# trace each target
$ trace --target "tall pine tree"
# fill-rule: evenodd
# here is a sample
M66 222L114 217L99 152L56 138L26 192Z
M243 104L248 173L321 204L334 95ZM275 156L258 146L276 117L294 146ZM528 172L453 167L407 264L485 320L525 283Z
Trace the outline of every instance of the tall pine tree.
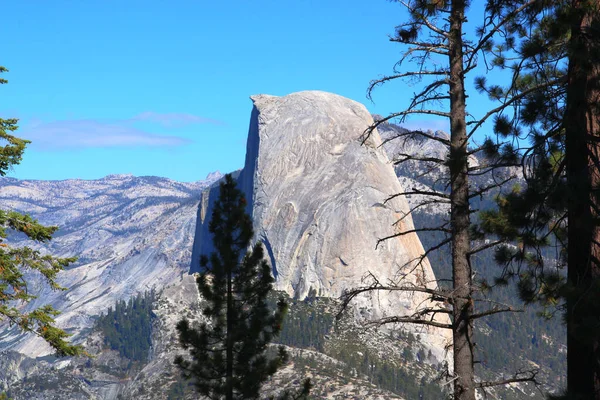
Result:
M484 153L490 144L476 145L472 138L487 121L509 106L510 102L487 112L480 116L472 115L467 109L467 95L466 78L473 73L494 38L505 34L519 14L535 4L537 0L515 1L514 9L495 18L487 8L474 40L467 40L464 35L468 28L466 16L472 2L467 0L409 0L401 2L410 15L410 20L396 28L396 34L390 40L407 46L407 50L395 66L393 74L373 81L368 89L369 95L376 86L399 79L407 79L421 83L421 89L415 92L407 109L389 115L378 120L364 133L367 137L378 125L397 117L401 124L409 116L416 114L446 118L450 126L450 138L443 137L417 129L400 133L395 139L419 138L434 141L446 147L448 156L443 159L421 154L398 154L394 160L395 164L415 162L423 163L426 168L440 168L446 175L427 190L412 188L388 197L419 195L425 198L412 209L434 204L450 207L449 219L440 225L399 231L380 240L385 240L414 232L438 232L447 235L442 241L431 247L421 256L404 265L420 265L430 253L447 245L451 246L452 272L452 290L430 286L417 286L400 281L383 284L379 282L349 291L345 295L344 306L359 293L372 290L389 290L428 293L431 300L450 305L451 311L442 306L417 310L411 315L402 315L382 319L376 323L409 323L432 326L451 330L453 338L453 375L449 381L453 386L454 400L475 400L477 390L518 382L535 381L535 371L516 373L512 378L489 382L476 380L474 368L475 358L474 322L493 314L516 311L511 307L495 304L481 294L489 288L475 280L471 262L472 256L495 245L499 242L480 240L478 244L473 244L474 239L484 239L483 234L475 238L471 218L471 201L507 183L513 177L500 173L517 160L517 149L505 145L504 157L472 166L468 159L473 155ZM487 174L491 182L476 187L470 178ZM439 320L438 315L450 315L450 323ZM411 70L404 69L404 63L411 63L416 67ZM520 100L516 96L511 102Z
M568 267L567 282L567 385L570 394L600 400L600 5L599 1L573 0L570 21L569 61L565 120L565 154L567 183L570 194L568 204L567 263Z
M527 186L499 199L499 212L487 212L482 218L484 229L519 245L500 247L497 259L508 266L504 277L516 277L525 301L540 301L547 305L566 305L564 310L567 329L567 399L600 399L600 202L600 105L600 0L562 0L552 2L540 1L530 15L523 19L497 48L494 61L501 67L508 58L518 61L510 66L513 75L511 88L481 88L496 95L496 100L525 93L524 101L515 105L513 117L505 116L497 120L495 131L502 137L518 140L525 137L532 140L525 148L524 170ZM496 0L497 11L512 10L519 1ZM549 245L557 249L558 263L548 266L547 258ZM561 268L567 268L566 277ZM526 127L524 135L520 127Z
M274 312L270 309L267 299L274 281L269 265L263 258L263 249L259 242L247 253L253 234L252 221L245 211L246 201L231 175L227 175L220 187L220 196L214 206L209 228L212 235L215 251L209 257L201 257L201 272L197 279L198 291L208 303L202 313L210 320L195 328L185 319L177 324L181 346L189 350L191 360L179 357L174 361L183 371L185 377L194 379L197 390L212 399L258 399L261 386L287 359L287 355L281 346L278 355L270 358L266 355L267 345L279 331L288 305L281 299Z

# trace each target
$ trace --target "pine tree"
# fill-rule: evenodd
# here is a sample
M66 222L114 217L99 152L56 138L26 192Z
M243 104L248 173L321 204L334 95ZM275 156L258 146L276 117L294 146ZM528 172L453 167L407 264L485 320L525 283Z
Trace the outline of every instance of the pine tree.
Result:
M439 243L431 247L420 257L405 264L413 266L422 263L430 253L447 245L451 246L452 268L452 290L436 288L432 285L418 287L400 281L383 284L377 281L369 286L348 291L345 295L344 306L359 293L372 290L389 290L428 293L432 302L444 302L450 309L440 305L417 310L413 314L385 318L374 323L411 323L452 330L453 339L453 397L458 400L475 400L475 390L517 382L535 381L535 370L516 374L511 378L493 382L482 382L475 379L473 323L477 320L496 313L517 311L511 307L492 304L481 294L488 288L475 280L471 262L473 255L495 246L498 242L481 240L479 245L473 246L474 239L485 239L473 235L471 200L507 183L512 177L497 179L496 171L516 164L517 149L505 145L503 157L477 166L469 165L469 156L487 151L489 142L477 147L472 140L473 135L492 117L501 112L506 105L493 109L481 116L468 115L466 102L467 96L465 78L477 68L478 59L485 53L494 37L503 35L520 13L535 4L535 0L510 2L518 4L513 11L494 18L489 7L474 40L465 40L466 13L471 2L466 0L409 0L401 2L410 14L409 21L396 28L396 34L389 40L408 46L403 56L394 68L394 74L372 81L368 90L369 97L376 86L399 79L408 79L422 83L422 88L413 95L408 108L377 120L365 133L366 137L380 125L391 119L398 118L401 124L407 117L416 114L446 118L450 125L450 138L439 137L419 129L408 130L394 138L400 140L414 137L438 142L448 148L448 157L443 159L411 154L398 154L394 160L395 164L415 162L425 163L426 168L441 168L446 174L446 179L429 190L413 188L389 197L417 195L426 197L424 201L416 206L411 211L427 205L450 205L450 218L443 225L404 230L385 237L379 241L417 232L436 232L448 235ZM472 187L471 176L484 174L491 176L492 184L480 187ZM438 315L450 315L450 324L439 320ZM415 64L416 68L408 71L403 67L406 62Z
M521 296L527 302L539 301L550 307L564 308L567 328L567 399L600 399L600 259L600 201L598 194L600 187L600 108L600 0L568 0L552 2L542 2L510 34L494 55L499 66L509 57L519 61L510 67L513 85L507 88L496 87L493 91L500 94L496 99L524 94L524 101L516 105L512 119L506 116L498 120L495 129L500 136L511 140L530 139L530 146L525 146L524 171L527 186L499 199L500 211L483 214L483 229L500 236L514 246L502 246L497 253L497 259L507 267L501 279L517 278ZM545 257L554 247L556 263L549 265ZM497 1L498 10L514 8L513 3Z
M81 346L74 346L67 343L68 334L54 325L54 317L60 313L48 305L26 312L22 311L24 305L34 300L36 296L29 292L25 272L30 271L39 273L53 290L66 290L57 283L57 274L77 259L74 257L60 258L49 255L43 255L40 251L27 247L16 248L6 243L9 232L25 234L29 239L39 243L45 243L51 240L53 234L59 229L55 226L45 227L29 216L17 212L0 209L0 320L8 320L11 325L15 325L25 332L35 333L56 350L57 355L62 356L83 354ZM0 119L0 137L6 144L0 148L0 176L5 176L10 168L21 162L23 153L29 141L16 137L11 133L18 129L17 119ZM0 73L9 72L5 67L0 66ZM6 84L8 80L0 78L0 84Z
M211 322L204 322L196 329L185 319L177 324L180 342L184 349L188 349L192 360L177 356L175 362L182 370L186 378L194 378L197 391L213 399L257 399L261 386L288 358L282 346L275 357L270 358L265 354L269 343L280 332L287 305L282 299L274 312L270 310L267 299L274 281L268 264L263 258L263 249L259 242L247 253L253 234L252 223L246 211L246 201L231 175L227 175L220 187L220 197L216 201L209 226L216 251L208 257L201 257L201 272L197 279L198 290L207 303L202 313Z
M153 316L152 307L156 296L154 290L151 290L142 295L141 293L130 299L128 303L123 300L118 300L115 305L115 311L110 307L105 315L101 315L96 322L96 326L100 329L104 337L104 343L112 349L117 351L123 356L128 358L134 362L145 362L152 344L152 324Z
M600 400L600 157L600 1L572 1L571 31L565 117L565 153L567 184L570 194L568 198L567 262L568 268L566 293L567 307L567 382L569 394L585 396Z

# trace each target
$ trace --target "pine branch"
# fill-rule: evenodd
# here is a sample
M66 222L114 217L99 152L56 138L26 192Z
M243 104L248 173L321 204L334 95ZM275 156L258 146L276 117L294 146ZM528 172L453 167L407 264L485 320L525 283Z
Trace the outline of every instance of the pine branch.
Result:
M528 2L510 12L484 36L480 37L477 44L471 51L471 56L467 60L466 65L472 65L474 58L483 48L490 39L505 25L509 22L513 21L513 19L525 10L538 2L537 0L529 0Z
M471 137L475 132L490 117L503 110L509 106L521 100L529 95L533 93L544 89L551 86L564 82L565 78L561 78L533 86L526 90L512 97L507 101L503 103L499 106L487 112L481 119L474 121L469 121L466 125L476 124L468 133L468 137Z
M449 38L449 33L434 25L423 13L419 13L415 7L411 7L410 4L403 0L400 2L413 15L417 15L420 22L425 26L435 33L447 39Z

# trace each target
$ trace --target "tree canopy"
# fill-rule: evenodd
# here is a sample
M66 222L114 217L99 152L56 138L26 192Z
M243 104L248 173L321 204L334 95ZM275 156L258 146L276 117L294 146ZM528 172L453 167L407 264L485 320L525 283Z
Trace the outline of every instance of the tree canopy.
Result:
M274 312L269 308L268 299L274 280L269 266L265 259L261 243L255 244L251 251L247 251L253 235L252 222L246 211L246 201L231 175L227 175L220 186L220 195L214 206L209 227L216 251L208 257L201 257L201 272L197 278L198 291L207 302L202 315L208 320L195 327L186 319L179 322L177 328L181 345L190 352L191 360L178 356L175 361L187 378L193 378L198 392L213 399L254 399L259 397L261 385L288 359L282 346L275 357L267 356L267 348L272 339L280 332L287 307L285 300L280 299Z

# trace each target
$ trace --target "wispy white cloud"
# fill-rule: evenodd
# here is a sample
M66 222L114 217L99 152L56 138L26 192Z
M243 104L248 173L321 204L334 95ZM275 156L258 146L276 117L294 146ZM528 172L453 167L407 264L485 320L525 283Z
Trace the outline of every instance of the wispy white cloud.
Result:
M64 121L43 122L37 121L21 128L20 136L32 141L32 146L46 150L86 148L129 147L174 147L184 145L192 141L182 137L152 134L131 126L124 122L114 122L107 123L96 120L68 120Z
M187 113L158 113L150 111L145 111L131 118L131 121L145 121L157 123L166 127L172 127L183 126L193 124L201 124L205 123L212 124L222 124L224 122Z

